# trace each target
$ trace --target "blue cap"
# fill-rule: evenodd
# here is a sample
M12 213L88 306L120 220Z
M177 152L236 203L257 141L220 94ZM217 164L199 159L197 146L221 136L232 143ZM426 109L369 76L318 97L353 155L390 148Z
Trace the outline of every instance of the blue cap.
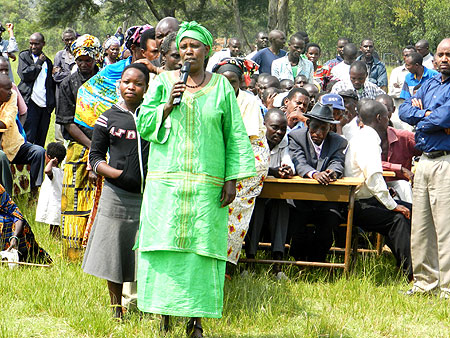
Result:
M344 101L342 97L340 95L331 93L333 94L326 94L320 97L320 102L323 104L328 105L332 105L333 109L345 110Z

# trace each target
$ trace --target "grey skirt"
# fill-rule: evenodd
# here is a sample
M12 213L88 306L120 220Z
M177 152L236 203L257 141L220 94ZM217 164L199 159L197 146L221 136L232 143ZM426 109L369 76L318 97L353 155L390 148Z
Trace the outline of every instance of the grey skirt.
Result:
M136 259L135 253L132 249L136 241L139 227L140 212L142 199L142 195L128 192L111 184L105 180L105 182L100 199L98 210L89 238L82 266L84 272L103 279L117 283L132 282L136 280L135 273L136 269L135 265Z

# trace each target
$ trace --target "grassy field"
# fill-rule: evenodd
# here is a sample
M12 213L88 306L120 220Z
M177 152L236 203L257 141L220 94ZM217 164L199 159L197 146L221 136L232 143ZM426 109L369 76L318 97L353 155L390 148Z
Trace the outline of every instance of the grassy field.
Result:
M284 270L289 277L288 281L276 281L265 266L258 266L255 271L244 277L237 271L225 285L224 317L220 320L205 320L204 325L206 337L235 337L258 338L301 337L386 337L398 338L407 337L449 337L450 329L448 300L420 296L408 297L399 293L408 289L409 285L396 271L391 257L359 256L353 273L346 277L339 270L332 273L328 270L288 268ZM60 242L48 236L48 226L31 222L39 243L51 254L55 264L50 268L26 267L11 271L5 266L0 267L0 338L27 337L159 337L159 317L150 315L141 316L137 313L127 313L124 323L116 323L110 316L109 300L105 281L83 273L79 264L70 263L61 257ZM166 337L183 337L185 319L175 319L174 328ZM29 205L25 199L18 202L29 220L34 220L34 205Z

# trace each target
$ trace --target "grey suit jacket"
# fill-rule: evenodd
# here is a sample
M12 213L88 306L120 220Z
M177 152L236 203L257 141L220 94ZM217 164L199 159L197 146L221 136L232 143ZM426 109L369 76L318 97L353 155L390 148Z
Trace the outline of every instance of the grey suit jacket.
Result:
M289 151L292 161L299 176L305 177L308 172L313 171L323 171L327 169L331 169L335 171L338 179L344 174L345 152L348 143L346 139L333 132L329 132L323 143L320 158L317 158L312 142L308 136L308 127L291 131L288 136L289 140Z

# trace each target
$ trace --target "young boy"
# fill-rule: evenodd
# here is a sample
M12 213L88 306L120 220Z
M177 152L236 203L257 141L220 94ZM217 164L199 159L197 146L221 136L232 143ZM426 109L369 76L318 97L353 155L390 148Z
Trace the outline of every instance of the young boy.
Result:
M40 190L40 194L36 211L36 221L49 224L50 228L50 234L55 237L59 238L61 234L60 230L61 218L61 201L63 177L63 171L59 166L66 156L66 149L61 143L53 142L48 144L46 152L46 166L44 171L46 176Z

